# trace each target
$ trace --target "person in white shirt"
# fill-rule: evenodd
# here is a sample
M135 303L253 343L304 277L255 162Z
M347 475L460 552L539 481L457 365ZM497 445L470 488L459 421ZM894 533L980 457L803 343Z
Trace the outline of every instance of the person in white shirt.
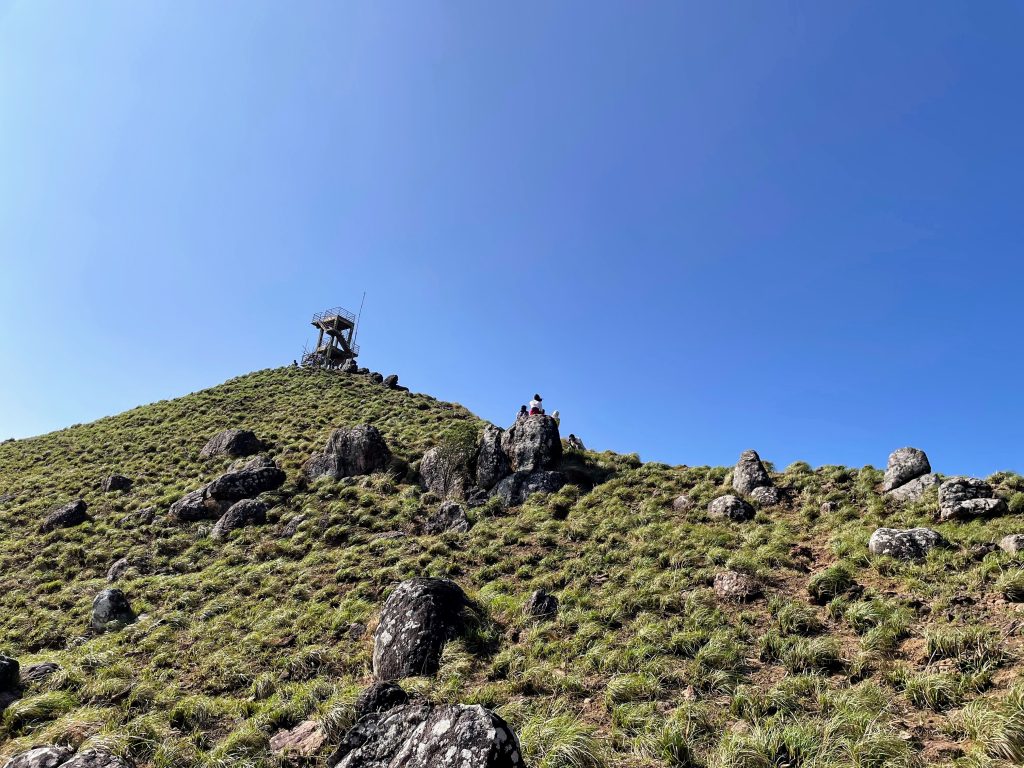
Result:
M544 413L542 405L542 399L539 394L535 394L529 405L530 410L529 411L530 415L540 415Z

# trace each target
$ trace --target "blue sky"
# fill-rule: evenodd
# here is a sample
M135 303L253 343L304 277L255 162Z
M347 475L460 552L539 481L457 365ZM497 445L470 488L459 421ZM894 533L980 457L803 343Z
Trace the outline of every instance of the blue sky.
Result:
M927 450L937 471L981 474L1024 467L1020 398L1024 119L1024 7L1017 3L549 2L507 3L59 2L0 0L0 437L32 435L210 386L246 371L290 363L312 335L307 319L317 309L367 299L361 336L364 364L504 425L536 389L586 443L672 463L725 464L750 446L772 461L883 465L890 450L909 443Z

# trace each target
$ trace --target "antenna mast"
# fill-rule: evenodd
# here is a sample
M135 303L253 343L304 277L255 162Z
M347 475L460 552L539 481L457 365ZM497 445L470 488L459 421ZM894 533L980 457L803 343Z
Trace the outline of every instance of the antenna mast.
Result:
M357 337L359 328L359 321L360 321L366 296L366 292L364 290L362 297L358 314L356 319L355 328L352 341L354 343Z

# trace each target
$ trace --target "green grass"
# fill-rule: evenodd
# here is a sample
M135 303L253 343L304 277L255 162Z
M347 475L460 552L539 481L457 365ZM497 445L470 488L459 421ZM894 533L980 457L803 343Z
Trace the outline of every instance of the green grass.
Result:
M355 376L279 368L239 377L215 388L32 439L0 444L0 648L27 663L56 660L63 670L32 687L0 717L0 759L39 743L105 744L146 768L230 765L277 768L269 737L310 718L321 722L333 746L353 721L355 696L370 682L371 633L381 603L398 580L422 575L453 577L482 608L467 637L448 645L437 676L404 681L406 689L437 702L479 703L500 712L519 732L529 765L544 768L922 766L930 741L955 738L972 761L1019 759L1024 742L1017 665L1022 637L1013 606L981 598L1018 595L1020 573L1001 552L973 559L967 549L1020 530L1013 516L937 526L959 548L911 564L866 557L866 541L876 526L933 525L931 502L899 506L877 495L878 469L790 465L775 481L792 489L794 501L741 525L708 521L702 510L724 491L728 467L671 467L611 453L583 452L571 458L580 483L507 512L493 502L470 511L474 524L468 534L417 535L419 520L439 501L419 489L413 469L423 453L454 428L478 428L482 423L464 408L421 395L392 392ZM271 495L267 526L243 529L222 543L209 538L210 523L173 524L165 517L169 503L224 471L231 460L198 458L206 438L224 427L249 427L267 441L289 480ZM391 471L361 478L303 484L299 468L337 426L373 422L397 456ZM90 606L111 562L125 556L134 564L121 583L141 619L119 632L94 637L87 632ZM740 606L718 600L710 586L725 567L754 575L765 587L765 599ZM40 536L35 528L48 509L80 496L90 505L91 522ZM522 614L525 598L541 586L560 597L559 615L539 623ZM102 494L98 481L116 471L136 480L130 493ZM1007 472L992 481L1009 498L1024 490L1024 478ZM691 511L674 512L671 501L684 492L694 501ZM301 514L306 519L289 539L279 532ZM902 738L903 723L921 723L913 739ZM138 514L153 507L154 522L140 524Z

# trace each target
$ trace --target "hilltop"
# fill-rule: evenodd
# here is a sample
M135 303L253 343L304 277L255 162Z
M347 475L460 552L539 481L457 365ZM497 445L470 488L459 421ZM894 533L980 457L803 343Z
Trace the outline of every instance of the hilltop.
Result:
M465 594L472 618L444 644L436 669L395 679L414 702L484 706L518 735L524 764L544 768L691 766L882 766L1018 764L1024 757L1024 686L1019 675L1024 577L1010 535L1024 532L1024 478L1012 473L943 485L921 454L896 452L888 470L794 464L780 471L750 451L734 467L676 467L546 443L550 427L519 427L524 449L459 405L392 388L367 375L286 367L256 372L207 390L42 436L0 444L0 651L18 660L22 680L10 684L0 725L2 759L42 745L69 747L63 756L110 753L140 767L324 765L366 707L359 697L387 665L373 655L382 613L414 578L448 579ZM562 476L558 483L520 484L506 497L480 491L483 450L466 460L466 489L456 488L459 513L423 483L441 450L468 435L496 457ZM238 530L213 530L226 502L209 519L175 516L171 507L192 492L209 508L217 478L262 470L284 473L258 494L259 508ZM370 426L387 447L368 474L311 462L339 442L365 440ZM91 627L94 597L112 586L124 592L133 615L107 632ZM265 459L202 453L209 440L226 429L251 430ZM87 511L64 523L44 524L53 511L80 499ZM281 734L289 732L309 753L306 757L281 755ZM904 541L877 528L933 530Z

